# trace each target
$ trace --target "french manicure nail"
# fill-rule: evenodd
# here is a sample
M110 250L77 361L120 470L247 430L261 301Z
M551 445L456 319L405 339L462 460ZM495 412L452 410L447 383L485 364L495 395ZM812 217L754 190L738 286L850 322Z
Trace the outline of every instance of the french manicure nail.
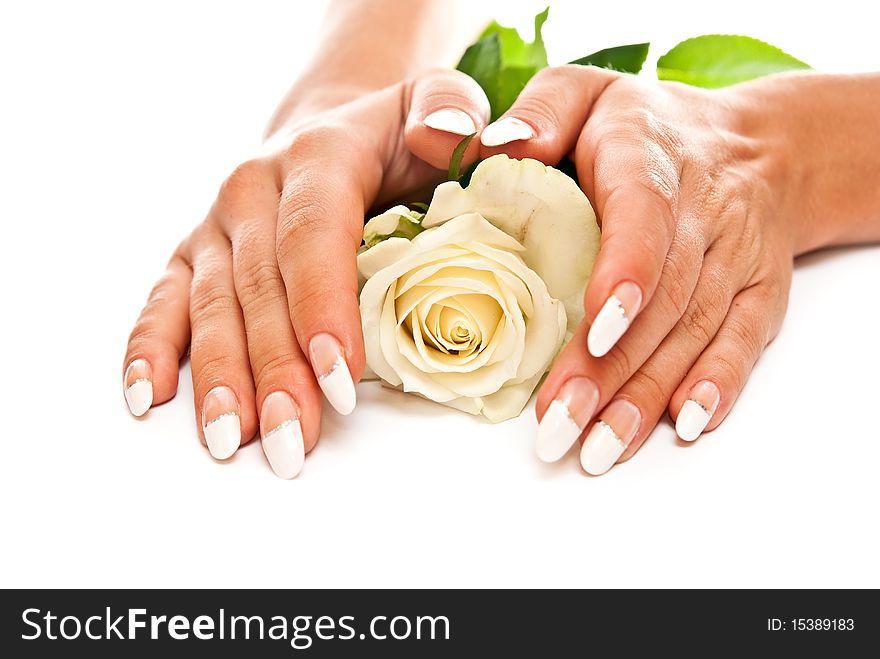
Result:
M268 462L276 475L285 479L291 479L298 475L304 463L304 443L297 405L286 392L277 391L268 395L263 402L260 418L262 446Z
M625 399L617 399L609 404L602 413L599 420L592 427L581 449L581 463L584 470L594 476L604 474L616 463L634 437L641 423L641 417L638 407Z
M136 359L130 363L125 372L124 379L124 395L131 414L137 417L144 415L151 408L153 397L152 375L150 364L144 359Z
M202 410L203 430L208 449L213 457L219 460L227 459L234 454L241 444L241 432L238 401L232 390L224 386L217 386L209 391L205 396Z
M462 136L473 135L476 131L476 127L472 118L466 113L460 110L453 108L446 108L430 113L424 120L424 124L430 128Z
M504 117L488 125L481 133L481 142L484 146L491 147L503 145L513 141L522 140L527 140L535 137L534 131L530 125L514 117Z
M601 357L607 353L627 330L641 304L642 296L641 290L638 285L632 282L625 282L618 285L599 311L590 328L587 341L589 353L595 357Z
M324 395L337 412L343 415L348 415L354 410L356 403L356 392L353 380L343 354L342 348L338 341L330 334L322 333L314 336L311 340L309 346L311 364Z
M576 441L586 427L596 410L599 399L599 391L597 386L590 378L576 377L568 380L560 389L556 397L551 403L539 424L536 443L537 456L544 462L555 462L562 458Z
M676 433L683 440L689 442L695 441L703 432L711 419L720 402L720 392L714 383L705 380L697 383L691 390L688 398L683 405L676 420Z

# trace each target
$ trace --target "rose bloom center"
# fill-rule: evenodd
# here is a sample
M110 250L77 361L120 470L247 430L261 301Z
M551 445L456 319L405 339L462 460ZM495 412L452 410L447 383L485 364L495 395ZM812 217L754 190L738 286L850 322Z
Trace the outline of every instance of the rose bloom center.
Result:
M504 311L494 297L481 293L460 291L438 298L436 287L423 287L425 297L431 299L415 305L408 314L402 309L398 299L396 306L398 318L416 342L423 344L428 351L461 357L476 356L490 344L496 332L504 321Z

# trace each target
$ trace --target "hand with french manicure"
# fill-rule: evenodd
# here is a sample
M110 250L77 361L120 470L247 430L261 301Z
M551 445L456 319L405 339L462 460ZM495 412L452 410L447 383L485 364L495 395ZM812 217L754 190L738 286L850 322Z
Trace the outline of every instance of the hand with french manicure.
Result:
M582 187L596 209L602 228L601 248L584 299L586 319L559 358L538 394L537 453L544 461L559 461L579 439L581 465L588 474L600 475L636 453L668 408L680 439L690 442L718 426L730 411L760 353L779 330L786 309L794 257L825 246L880 240L880 117L875 110L880 91L880 75L840 76L809 74L775 76L721 90L708 91L674 83L660 83L591 67L567 66L542 70L530 81L512 108L482 132L482 158L503 152L515 158L532 157L553 165L568 154L574 161Z
M214 459L225 460L259 431L268 462L279 477L292 478L300 472L306 455L319 439L322 394L339 414L350 414L356 405L355 385L364 371L365 359L358 300L356 254L361 242L364 216L371 206L402 198L418 198L418 192L442 181L449 158L462 136L478 132L488 120L490 106L482 90L470 77L452 70L437 70L334 106L291 112L274 129L259 156L242 164L225 180L207 216L178 247L131 333L124 363L124 394L132 415L139 416L175 395L180 361L189 347L198 426L203 440ZM474 142L464 161L475 161L479 145Z

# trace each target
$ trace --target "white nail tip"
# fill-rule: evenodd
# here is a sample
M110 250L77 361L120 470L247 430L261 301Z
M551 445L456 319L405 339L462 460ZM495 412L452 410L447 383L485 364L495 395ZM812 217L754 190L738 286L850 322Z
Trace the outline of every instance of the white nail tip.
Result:
M326 398L339 414L348 415L353 411L356 405L356 392L352 377L345 360L340 358L335 364L331 371L318 379L319 384Z
M300 422L295 419L284 423L264 436L262 442L264 452L271 467L276 475L284 479L292 479L300 473L304 462L304 444Z
M622 303L616 296L611 295L597 315L590 328L587 341L589 353L595 357L600 357L607 354L629 327L629 321Z
M676 421L676 433L683 440L689 442L695 441L702 433L708 424L712 416L710 412L697 402L693 400L687 400L682 407Z
M511 117L505 117L489 125L482 131L481 138L481 143L485 146L490 147L503 145L513 141L530 139L535 136L533 129L526 123L518 119Z
M463 136L471 135L476 132L476 127L472 118L465 112L455 109L442 109L429 114L424 120L424 124L430 128Z
M577 440L582 430L572 418L566 404L559 400L553 400L539 424L536 443L536 451L539 458L545 462L555 462L563 457Z
M591 475L597 476L605 473L614 465L624 452L626 447L610 426L602 421L598 421L593 426L585 441L581 450L581 463L584 470Z
M208 423L204 428L204 434L208 448L212 456L220 461L231 457L239 447L241 442L240 418L234 413L229 413L220 416Z
M126 401L131 413L137 417L141 416L149 410L152 404L153 398L153 390L151 381L147 379L141 379L134 382L124 389L124 393Z

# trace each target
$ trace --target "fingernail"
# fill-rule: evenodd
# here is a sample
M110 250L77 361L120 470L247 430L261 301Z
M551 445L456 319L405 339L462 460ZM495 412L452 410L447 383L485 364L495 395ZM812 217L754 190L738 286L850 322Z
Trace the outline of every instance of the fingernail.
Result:
M551 403L539 424L536 443L537 456L544 462L555 462L562 458L576 441L586 427L596 410L599 399L599 391L597 386L590 378L576 377L567 381L561 388L556 397Z
M683 405L676 420L676 433L683 440L689 442L695 441L703 432L711 419L720 402L720 392L717 386L709 381L699 381L691 390L688 398Z
M485 146L490 147L503 145L513 141L532 139L535 135L533 129L526 123L513 117L504 117L490 124L482 131L481 138L481 143Z
M337 412L343 415L348 415L354 410L356 403L356 393L353 380L343 354L342 348L338 341L330 334L322 333L314 336L310 341L309 348L311 364L324 395Z
M209 391L204 398L202 412L203 430L208 448L212 456L220 461L226 459L234 454L241 444L241 432L238 401L231 389L224 386L218 386Z
M136 359L130 363L125 372L124 379L124 395L128 406L132 415L139 417L146 413L151 407L153 399L153 392L151 367L145 359Z
M471 135L476 132L476 127L472 118L466 113L460 110L452 108L447 108L433 112L426 117L423 123L430 128L462 136Z
M632 282L625 282L618 285L603 306L592 323L588 336L588 350L595 357L601 357L607 353L627 330L632 319L638 312L642 298L641 290L638 285Z
M263 402L260 418L262 446L267 459L275 474L284 479L294 478L301 470L304 462L304 443L299 416L299 409L293 399L285 392L277 391L268 395Z
M594 476L604 474L616 463L634 437L640 425L641 419L639 408L627 400L619 399L609 404L602 413L600 419L592 427L581 449L581 463L584 470Z

